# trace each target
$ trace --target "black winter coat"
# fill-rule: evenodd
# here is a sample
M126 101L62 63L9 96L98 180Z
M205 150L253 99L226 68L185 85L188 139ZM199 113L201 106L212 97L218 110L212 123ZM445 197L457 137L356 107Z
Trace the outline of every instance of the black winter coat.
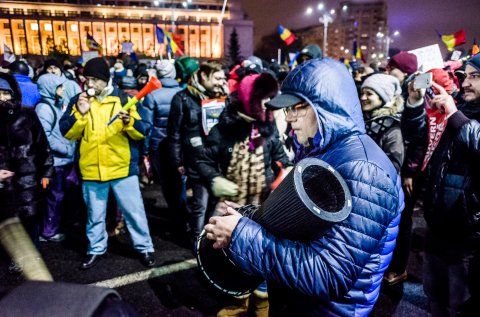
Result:
M199 177L196 166L198 160L203 154L206 137L203 131L202 123L201 100L191 94L186 89L177 93L172 100L168 121L167 131L169 147L169 154L175 167L184 166L188 177L198 179Z
M480 242L480 167L478 163L480 159L480 104L473 105L468 103L459 107L460 111L450 117L445 131L426 168L426 178L424 200L425 219L432 232L450 242L459 241L476 243ZM419 137L428 138L426 116L424 107L410 108L406 107L402 120L403 130L412 133L408 138L414 140Z
M252 128L252 124L239 117L234 107L227 106L222 113L219 119L219 123L212 128L207 138L203 159L198 162L198 168L200 175L210 183L216 176L226 176L232 155L232 151L236 143L244 141L249 135ZM279 161L285 167L294 165L289 160L285 152L274 121L270 123L256 123L260 133L264 139L263 145L263 149L265 165L265 172L267 188L269 188L275 177L272 169L272 165L275 161Z
M12 107L8 109L0 105L0 169L5 169L16 173L13 177L3 182L3 186L0 190L0 221L10 217L18 216L22 218L34 215L43 210L45 206L45 194L41 186L41 178L51 178L53 173L53 158L50 152L49 144L41 124L34 110L21 107L21 94L16 81L12 76L0 73L0 77L8 81L14 92Z

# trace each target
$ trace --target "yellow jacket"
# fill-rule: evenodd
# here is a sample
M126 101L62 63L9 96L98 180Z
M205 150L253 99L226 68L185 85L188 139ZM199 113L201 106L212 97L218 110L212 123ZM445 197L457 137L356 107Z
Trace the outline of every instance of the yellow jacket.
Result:
M93 181L107 181L138 174L139 170L138 165L139 158L138 141L144 138L146 133L146 126L138 112L136 106L132 106L129 110L131 119L128 125L124 125L121 119L117 119L110 126L106 125L122 108L122 100L127 101L126 95L115 87L112 93L100 101L95 96L88 112L83 117L76 107L76 99L71 104L60 120L60 128L63 135L68 139L73 141L80 140L80 159L79 163L81 174L84 180Z

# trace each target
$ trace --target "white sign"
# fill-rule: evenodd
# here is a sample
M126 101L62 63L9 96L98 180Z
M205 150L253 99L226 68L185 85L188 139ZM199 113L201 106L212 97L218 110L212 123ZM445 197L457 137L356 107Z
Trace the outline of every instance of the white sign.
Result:
M408 52L415 54L417 56L418 66L418 70L421 72L425 72L435 68L444 68L444 63L443 58L438 44L432 45L416 49Z
M459 60L461 56L462 52L457 50L455 50L452 54L450 59L454 61Z
M82 54L82 63L84 64L90 60L94 58L99 57L99 55L98 51L83 51Z

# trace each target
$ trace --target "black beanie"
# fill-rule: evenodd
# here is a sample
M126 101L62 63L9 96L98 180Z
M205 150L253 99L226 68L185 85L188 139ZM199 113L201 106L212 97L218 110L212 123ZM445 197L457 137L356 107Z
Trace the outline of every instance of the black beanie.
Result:
M111 75L110 77L110 72L109 67L106 61L101 57L97 57L88 61L84 67L83 76L88 77L94 77L102 80L106 82L109 82Z
M63 70L63 68L61 64L58 60L54 59L49 59L45 61L44 66L44 70L47 70L49 66L55 66L61 70L62 72Z

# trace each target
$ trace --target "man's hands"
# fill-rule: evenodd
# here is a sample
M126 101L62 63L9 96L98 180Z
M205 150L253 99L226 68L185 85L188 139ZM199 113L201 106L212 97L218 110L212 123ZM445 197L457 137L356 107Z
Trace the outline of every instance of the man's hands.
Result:
M128 125L130 121L131 117L130 118L130 113L127 111L122 109L119 113L119 117L123 122L124 125Z
M408 85L408 103L411 105L419 104L421 100L423 100L424 95L426 90L424 89L415 89L414 86L414 81L412 80Z
M407 196L410 197L412 196L413 190L413 178L411 177L403 177L402 179L403 187Z
M11 171L3 169L0 169L0 182L2 182L12 177L15 173Z
M79 97L76 104L77 111L78 110L82 116L86 116L84 115L89 111L90 107L91 99L93 97L89 97L86 92L82 92L79 96Z
M213 247L217 249L224 248L228 246L231 240L232 233L237 225L242 215L232 208L232 207L237 205L227 201L224 202L227 209L220 208L216 210L222 212L222 209L226 212L223 216L214 216L209 219L209 224L205 225L206 237L207 239L215 241Z
M433 98L431 103L432 107L437 109L446 114L448 119L451 115L452 115L458 110L456 106L455 102L452 96L447 93L445 89L441 86L433 82L432 84L440 94L437 95Z

